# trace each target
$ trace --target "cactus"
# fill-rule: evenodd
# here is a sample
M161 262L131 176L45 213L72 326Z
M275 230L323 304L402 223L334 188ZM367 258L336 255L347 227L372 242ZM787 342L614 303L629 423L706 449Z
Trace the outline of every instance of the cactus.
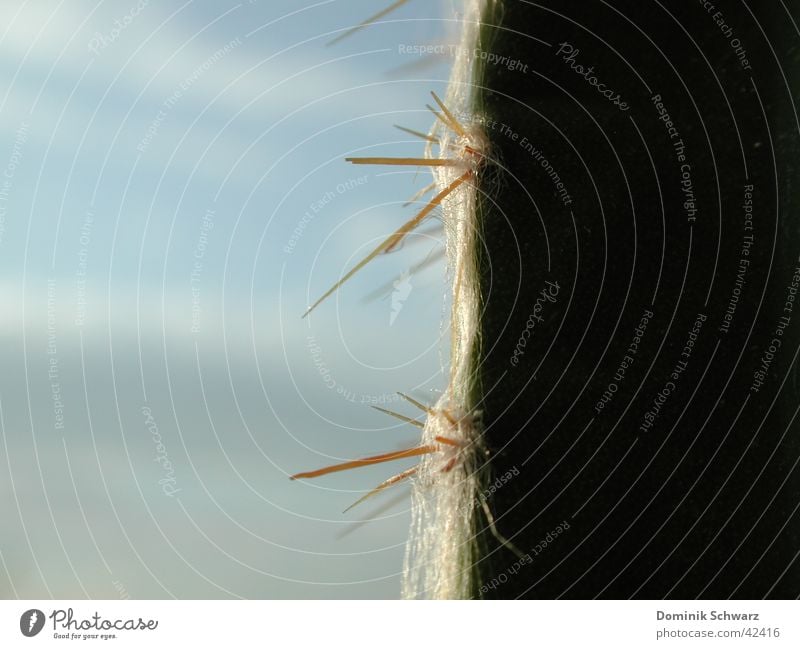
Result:
M426 159L408 162L432 167L438 193L427 207L442 207L452 302L450 382L438 403L428 406L407 398L427 415L422 422L391 412L423 429L420 446L294 476L307 477L397 457L420 456L420 466L389 478L366 496L411 477L414 481L412 523L403 584L404 597L745 598L795 596L798 480L794 472L798 459L796 363L800 320L793 303L800 284L800 248L792 201L800 132L794 97L798 95L798 35L788 8L679 2L471 0L465 3L462 42L448 90L426 141ZM379 253L393 247L428 214L423 209L320 298L320 302Z

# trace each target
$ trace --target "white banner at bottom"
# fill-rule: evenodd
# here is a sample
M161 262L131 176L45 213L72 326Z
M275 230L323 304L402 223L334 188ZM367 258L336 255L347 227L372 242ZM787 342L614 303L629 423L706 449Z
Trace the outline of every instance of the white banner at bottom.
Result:
M504 647L513 643L526 648L562 646L601 647L737 646L800 647L800 604L796 601L498 601L441 602L359 601L188 601L125 600L121 601L7 601L0 602L0 647L144 647L225 646L234 649L253 647L328 647L399 649L470 646Z

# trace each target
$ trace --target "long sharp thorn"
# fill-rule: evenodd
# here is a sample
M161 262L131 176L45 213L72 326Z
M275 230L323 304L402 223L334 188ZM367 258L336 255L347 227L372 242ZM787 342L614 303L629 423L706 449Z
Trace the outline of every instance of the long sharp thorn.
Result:
M398 129L412 135L427 141L434 143L439 143L439 139L435 136L423 133L419 131L402 126L398 125L393 125Z
M409 396L401 392L397 392L398 395L427 414L430 414L431 408L416 400Z
M399 249L403 242L401 239L385 249L384 253L391 253ZM435 231L441 230L441 226L436 226ZM419 233L422 234L427 234L425 233ZM412 271L413 273L413 268Z
M471 169L458 177L432 199L424 208L386 239L349 271L313 304L309 307L302 317L304 318L324 300L332 294L341 286L373 259L385 250L393 247L407 234L411 231L436 207L451 193L472 175Z
M381 483L365 495L360 498L344 510L345 513L369 498L379 493L388 487L393 485L407 478L416 473L418 467L414 467L389 478Z
M439 442L453 447L461 448L465 445L457 440L456 440L443 436L435 436L435 440Z
M449 121L454 131L463 137L466 136L466 131L455 117L449 110L435 92L431 91L431 94Z
M460 164L457 160L448 158L406 158L384 157L355 157L351 158L345 158L346 161L355 164L380 165L409 166L457 166Z
M389 13L407 2L409 0L397 0L387 7L368 18L359 24L348 30L331 40L325 45L329 46L332 45L346 38L356 32L376 22Z
M432 112L434 116L438 119L447 127L452 130L455 130L454 125L449 122L445 116L444 116L429 104L426 104L426 107Z
M420 428L424 428L424 423L396 412L381 407L375 406L371 406L372 408L396 418L407 423L411 424Z
M429 445L423 445L402 450L350 461L334 465L311 471L303 472L292 475L289 479L294 480L304 478L313 478L332 473L370 465L418 456L431 453L437 450L435 446Z

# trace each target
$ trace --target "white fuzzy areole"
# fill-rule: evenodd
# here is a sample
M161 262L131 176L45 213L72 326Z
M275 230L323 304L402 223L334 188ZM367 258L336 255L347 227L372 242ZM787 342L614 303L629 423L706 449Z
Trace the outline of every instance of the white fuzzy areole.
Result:
M465 182L442 202L448 270L452 293L451 332L451 363L448 386L428 417L422 435L422 444L436 444L437 435L456 441L462 445L449 452L423 455L412 491L412 520L403 573L402 594L403 598L444 599L462 599L471 597L473 566L476 560L475 537L479 484L477 459L481 447L471 394L473 352L478 331L479 292L475 255L476 247L475 207L476 191L473 183ZM469 124L469 141L479 145L483 140L475 120L462 119L470 112L473 87L471 83L480 16L486 0L466 0L463 17L463 35L454 64L444 103L464 127ZM464 141L437 120L431 133L440 139L439 145L428 146L427 156L432 157L432 149L437 147L443 156L454 157L449 144L459 145ZM437 190L442 191L475 163L466 157L464 166L434 168ZM442 471L454 456L456 460L451 470Z

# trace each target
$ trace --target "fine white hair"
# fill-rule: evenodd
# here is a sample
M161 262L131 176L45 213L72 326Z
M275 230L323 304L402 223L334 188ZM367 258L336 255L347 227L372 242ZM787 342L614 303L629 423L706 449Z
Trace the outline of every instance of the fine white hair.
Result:
M480 486L478 468L483 460L480 443L479 422L475 411L473 362L478 334L479 293L476 255L476 190L473 182L467 181L442 201L448 276L452 294L449 384L427 418L421 444L436 445L438 436L458 443L443 453L433 453L422 457L412 491L412 520L403 573L402 595L406 598L444 599L470 598L475 588L472 580L476 558L476 518ZM474 59L481 13L487 0L464 0L462 16L462 38L456 54L444 104L468 132L466 139L472 146L483 141L476 120L468 119L472 104ZM427 154L430 158L435 147L442 157L464 157L464 165L433 168L438 191L444 190L476 162L464 146L464 138L437 119L430 133L438 139L438 145L429 145Z

